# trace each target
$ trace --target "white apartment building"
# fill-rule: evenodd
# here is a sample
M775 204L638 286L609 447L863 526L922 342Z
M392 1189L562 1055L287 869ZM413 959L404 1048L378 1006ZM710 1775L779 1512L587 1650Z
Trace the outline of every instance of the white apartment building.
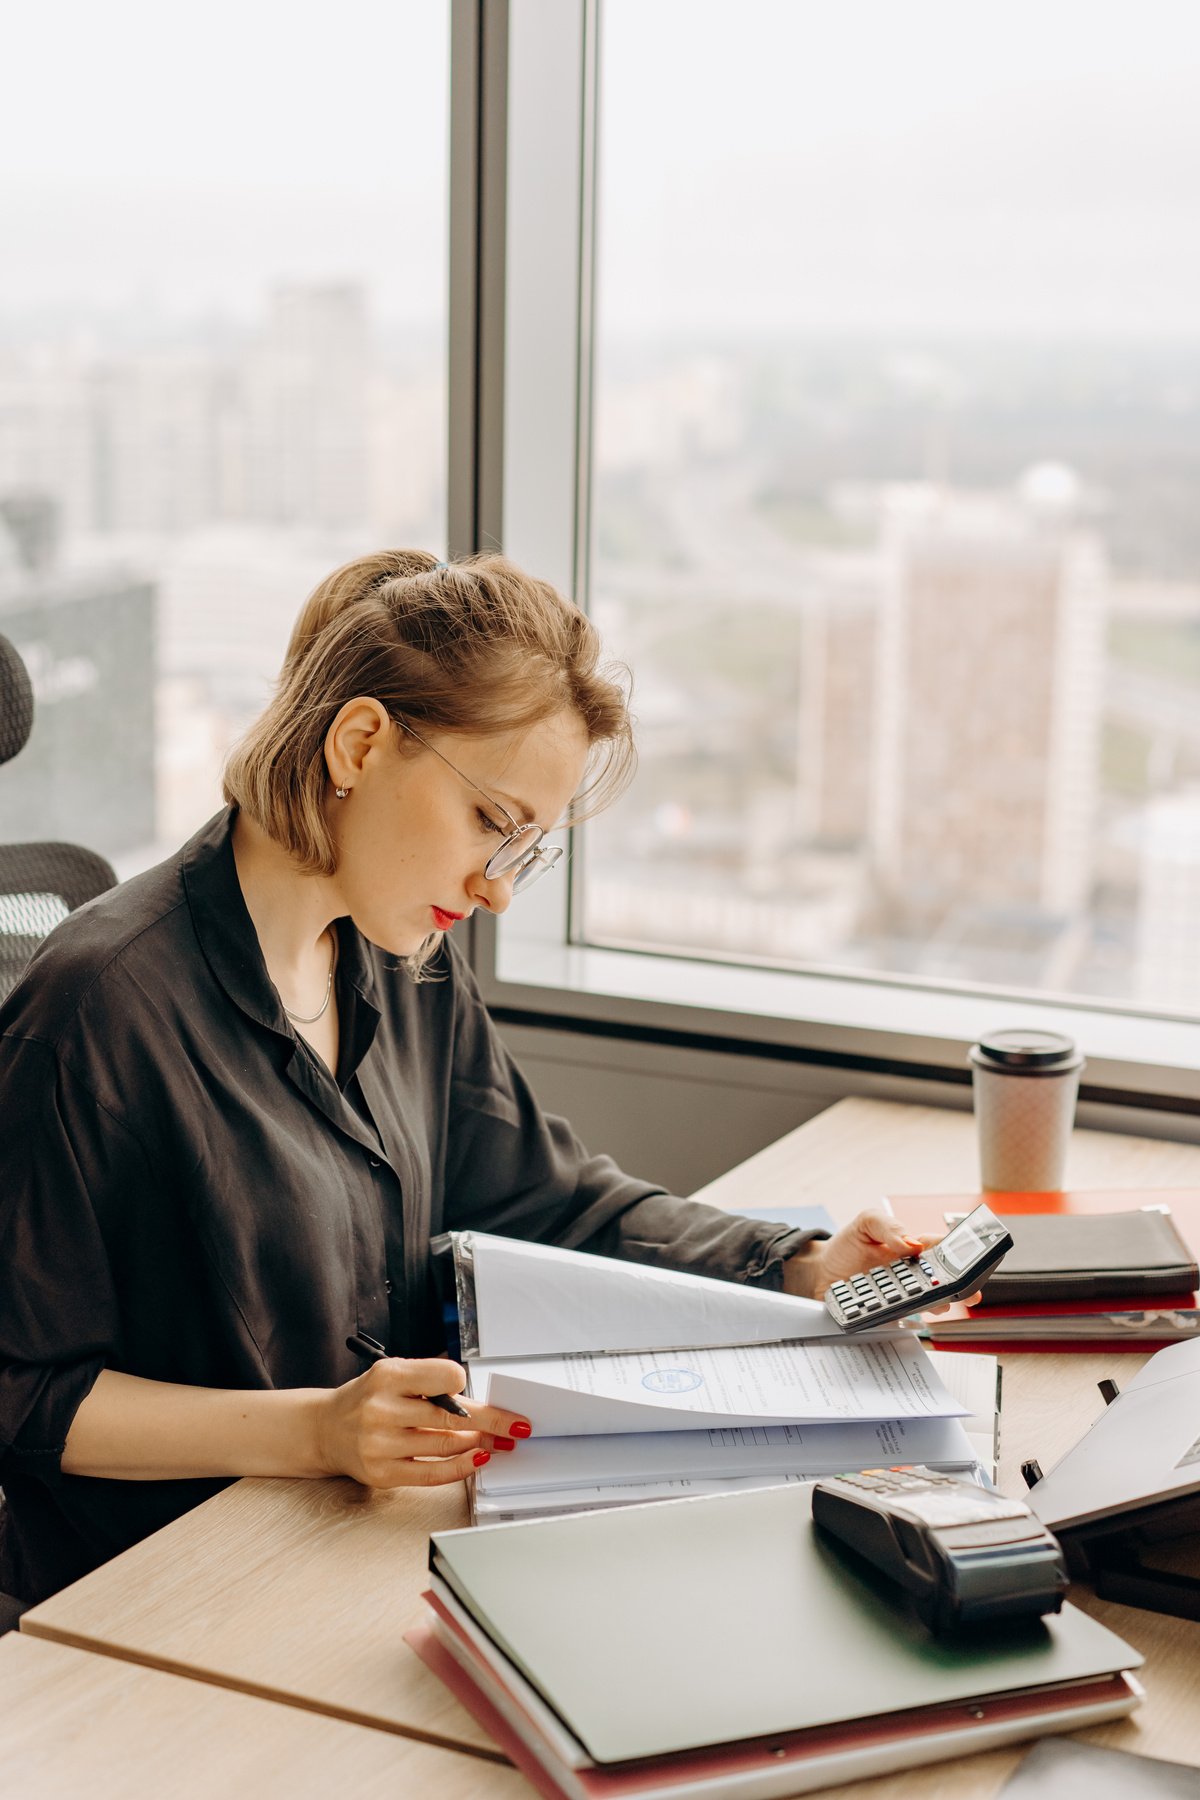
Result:
M1011 908L1037 915L1069 916L1086 906L1091 878L1103 681L1106 569L1101 544L1060 505L1044 506L1036 480L1018 494L977 496L923 487L891 492L884 512L885 577L878 650L878 712L871 785L871 850L883 893L904 896L913 924L935 925L953 907Z

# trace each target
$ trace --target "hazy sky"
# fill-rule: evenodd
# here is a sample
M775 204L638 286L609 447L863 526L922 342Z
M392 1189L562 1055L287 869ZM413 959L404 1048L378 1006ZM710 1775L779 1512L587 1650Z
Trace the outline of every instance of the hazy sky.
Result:
M815 326L940 330L1195 333L1200 322L1200 106L1200 0L605 0L601 300L612 329L776 332ZM443 306L448 0L212 1L188 11L153 0L41 0L13 10L0 86L0 314L79 302L191 316L221 309L255 317L273 279L364 278L377 314L400 322L434 320Z
M436 319L444 303L448 4L438 0L208 0L192 9L146 0L33 0L13 10L5 25L6 63L0 82L0 309L89 297L103 303L137 302L188 316L216 308L257 315L265 286L275 279L365 278L377 310L402 321Z
M746 0L609 0L606 8L602 292L609 320L629 327L790 329L800 325L1155 333L1200 330L1200 4L1192 0Z

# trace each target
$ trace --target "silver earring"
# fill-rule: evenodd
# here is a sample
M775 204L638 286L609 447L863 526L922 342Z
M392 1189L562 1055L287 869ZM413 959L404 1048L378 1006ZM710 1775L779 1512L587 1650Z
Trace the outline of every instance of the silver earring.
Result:
M343 786L337 786L335 790L336 797L340 799L346 799L349 790Z

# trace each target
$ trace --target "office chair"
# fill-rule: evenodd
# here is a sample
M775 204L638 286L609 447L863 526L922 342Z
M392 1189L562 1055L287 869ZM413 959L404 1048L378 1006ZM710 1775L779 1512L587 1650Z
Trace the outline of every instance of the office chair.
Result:
M102 856L74 845L50 842L0 845L0 1000L14 987L38 944L69 911L116 884L115 872ZM0 764L9 762L24 748L32 729L34 705L30 679L18 652L7 639L0 635ZM16 1627L25 1606L14 1597L0 1592L0 1636ZM0 1513L5 1504L0 1490Z
M116 883L116 873L102 856L76 845L47 842L0 845L0 1000L15 986L36 946L66 914ZM0 764L10 762L25 746L33 724L33 697L29 676L15 647L0 635Z

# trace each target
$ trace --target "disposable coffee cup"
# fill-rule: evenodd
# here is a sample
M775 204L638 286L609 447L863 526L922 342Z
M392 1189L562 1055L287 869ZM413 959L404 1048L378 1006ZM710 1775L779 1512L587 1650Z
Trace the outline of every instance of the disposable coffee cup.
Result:
M1016 1192L1061 1190L1064 1179L1068 1147L1084 1059L1069 1036L1047 1031L1013 1029L983 1036L969 1051L982 1185L985 1190Z

